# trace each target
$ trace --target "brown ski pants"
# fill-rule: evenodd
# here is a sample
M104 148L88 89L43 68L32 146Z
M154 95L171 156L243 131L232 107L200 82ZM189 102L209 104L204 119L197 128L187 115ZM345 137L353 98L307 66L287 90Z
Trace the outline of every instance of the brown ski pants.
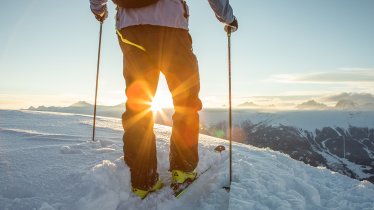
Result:
M126 27L118 32L119 43L124 56L123 62L123 73L126 83L126 110L121 117L124 130L123 140L124 160L130 169L132 186L139 189L148 190L157 182L158 177L157 168L156 139L153 130L154 121L152 111L150 110L152 98L154 97L157 87L160 73L164 74L173 99L174 108L172 132L170 142L170 170L193 171L198 163L198 149L199 117L198 112L203 107L198 95L200 88L199 73L197 60L192 50L192 40L187 30L157 26L144 25Z

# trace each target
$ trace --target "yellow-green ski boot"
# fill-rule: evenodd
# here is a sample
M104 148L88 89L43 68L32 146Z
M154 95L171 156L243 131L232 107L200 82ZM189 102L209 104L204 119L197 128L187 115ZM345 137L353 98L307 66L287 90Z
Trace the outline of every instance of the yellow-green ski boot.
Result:
M149 193L154 192L161 189L163 186L163 184L161 180L159 179L153 187L149 190L144 190L136 188L132 188L132 191L134 194L142 199L144 199Z
M172 170L172 182L170 187L171 187L174 192L175 197L179 197L190 184L196 179L197 175L197 174L196 170L195 170L191 172L184 172L180 170Z

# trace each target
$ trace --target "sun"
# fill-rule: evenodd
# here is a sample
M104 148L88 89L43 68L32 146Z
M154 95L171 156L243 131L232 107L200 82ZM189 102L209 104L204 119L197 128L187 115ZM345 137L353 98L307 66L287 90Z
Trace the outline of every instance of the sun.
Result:
M151 111L153 112L157 112L161 111L163 107L162 106L159 102L158 100L153 100L151 104Z
M162 91L158 92L152 100L150 110L154 113L160 112L165 108L173 107L172 98L171 100L171 95L170 93L160 92Z

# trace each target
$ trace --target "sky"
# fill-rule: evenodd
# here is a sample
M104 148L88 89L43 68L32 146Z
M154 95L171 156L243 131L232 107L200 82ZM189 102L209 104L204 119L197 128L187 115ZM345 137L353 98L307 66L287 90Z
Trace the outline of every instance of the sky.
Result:
M354 99L358 97L364 101L374 103L374 1L370 0L281 0L230 0L239 24L239 30L232 35L232 82L233 104L238 105L245 102L252 102L265 106L291 106L313 99L332 106L341 95ZM0 109L16 109L42 105L51 106L66 106L78 101L94 101L99 24L91 13L88 0L81 1L19 0L17 1L4 1L0 9L0 105ZM227 49L227 37L223 29L223 24L218 22L207 1L191 0L187 2L190 8L190 32L193 38L193 47L199 62L201 82L201 91L200 95L205 107L221 107L227 104L228 96ZM113 2L109 1L109 18L104 22L98 101L101 105L115 105L125 101L125 84L122 75L122 56L115 33L115 8ZM171 104L171 97L163 77L161 77L156 99L165 106Z

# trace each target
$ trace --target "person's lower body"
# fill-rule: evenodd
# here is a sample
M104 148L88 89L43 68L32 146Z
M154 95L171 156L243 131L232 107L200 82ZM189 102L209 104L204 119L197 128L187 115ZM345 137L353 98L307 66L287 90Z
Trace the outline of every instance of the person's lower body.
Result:
M194 170L198 163L198 151L199 117L198 112L203 107L199 98L200 84L197 60L192 51L192 40L187 30L171 28L158 26L143 25L127 27L119 31L118 37L124 56L124 76L126 83L126 93L127 99L125 112L122 116L122 122L125 133L123 137L124 147L124 160L130 169L132 186L137 189L150 190L158 181L156 146L156 140L153 130L154 121L151 109L151 103L157 88L160 71L164 74L173 98L174 109L172 133L170 143L170 171L177 170L189 172Z

